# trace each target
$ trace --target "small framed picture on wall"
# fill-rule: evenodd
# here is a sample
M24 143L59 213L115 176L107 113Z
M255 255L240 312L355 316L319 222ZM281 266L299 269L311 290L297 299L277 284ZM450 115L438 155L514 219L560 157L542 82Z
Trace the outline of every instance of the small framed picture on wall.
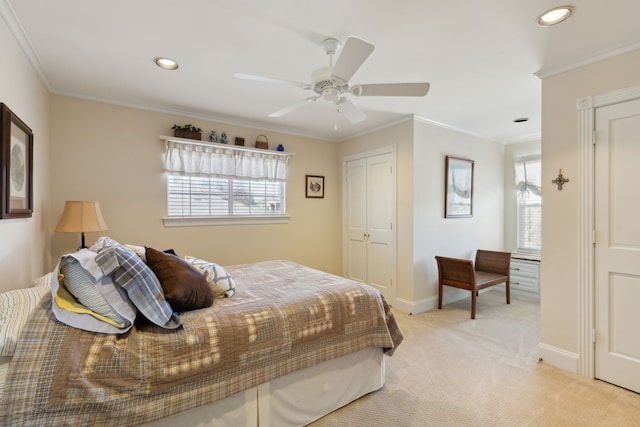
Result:
M306 184L305 186L306 190L305 194L306 198L324 198L324 176L310 175L306 175L305 178Z

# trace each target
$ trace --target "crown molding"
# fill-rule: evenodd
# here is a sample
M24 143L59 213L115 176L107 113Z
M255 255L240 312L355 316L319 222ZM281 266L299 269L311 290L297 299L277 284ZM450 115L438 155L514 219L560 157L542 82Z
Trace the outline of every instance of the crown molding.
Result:
M541 133L533 133L535 134L525 135L520 137L512 138L504 140L504 144L507 145L520 143L536 141L540 141L541 139Z
M415 121L436 126L442 128L455 131L461 133L476 137L482 139L495 142L504 142L493 138L487 137L486 135L482 135L474 132L463 129L450 125L432 120L425 117L418 115L414 116Z
M600 53L586 58L582 60L565 66L544 68L534 73L538 78L543 79L550 77L588 65L607 59L640 49L640 43L639 43Z
M10 3L6 0L0 0L0 14L4 19L7 25L34 69L46 87L51 93L51 86L46 75L39 59L33 47L22 26L18 20Z

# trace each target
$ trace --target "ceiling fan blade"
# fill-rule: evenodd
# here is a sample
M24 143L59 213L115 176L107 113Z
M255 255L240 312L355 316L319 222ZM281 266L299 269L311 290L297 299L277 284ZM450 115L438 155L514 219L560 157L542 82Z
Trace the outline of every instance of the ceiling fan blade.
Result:
M291 105L275 112L268 115L268 117L281 117L297 109L302 107L308 103L313 102L314 102L320 97L318 96L316 97L311 97Z
M332 76L342 79L344 82L348 82L368 57L375 48L373 45L357 37L349 37L346 42L338 59L332 71Z
M236 78L266 83L279 84L284 84L302 88L306 90L311 89L311 85L304 83L292 81L271 78L242 73L235 73L234 76Z
M345 115L349 121L353 124L366 120L366 115L354 104L348 100L339 100L336 105L339 112Z
M398 83L376 84L366 84L353 86L350 91L356 96L425 96L428 92L430 88L430 84L425 82L420 83Z

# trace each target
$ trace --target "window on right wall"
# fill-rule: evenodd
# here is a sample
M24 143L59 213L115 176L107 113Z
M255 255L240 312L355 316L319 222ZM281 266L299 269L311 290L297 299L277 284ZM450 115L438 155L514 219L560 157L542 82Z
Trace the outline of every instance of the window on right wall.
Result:
M518 252L539 254L541 250L542 212L541 173L541 155L535 155L524 157L514 159L515 175L515 183L517 195L517 248Z

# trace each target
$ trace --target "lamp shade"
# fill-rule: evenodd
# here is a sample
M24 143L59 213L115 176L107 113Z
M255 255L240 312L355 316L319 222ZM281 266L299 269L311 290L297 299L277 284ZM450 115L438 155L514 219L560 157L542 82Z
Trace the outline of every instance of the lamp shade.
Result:
M100 208L99 202L95 201L66 201L62 216L55 230L57 232L91 232L107 230L108 228L103 218Z

